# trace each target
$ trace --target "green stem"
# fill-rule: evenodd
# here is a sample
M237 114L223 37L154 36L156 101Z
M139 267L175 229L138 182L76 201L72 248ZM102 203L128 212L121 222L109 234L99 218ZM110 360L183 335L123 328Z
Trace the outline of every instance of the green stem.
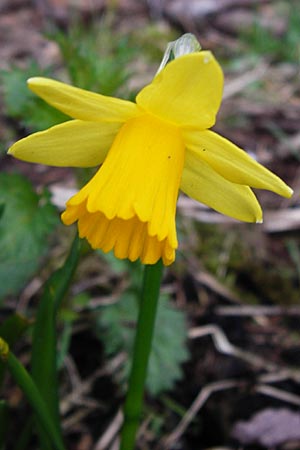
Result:
M14 355L8 350L8 346L4 347L4 341L0 339L0 355L6 362L11 374L23 392L34 411L38 417L39 421L47 433L52 442L54 450L65 450L64 445L53 421L47 410L47 407L42 398L37 387L27 371Z
M143 402L144 387L147 373L148 362L150 353L154 328L161 281L163 269L162 260L154 265L146 265L145 267L142 292L133 353L133 357L127 395L124 407L124 422L121 435L121 439L120 450L133 450L134 448L137 430L139 425Z

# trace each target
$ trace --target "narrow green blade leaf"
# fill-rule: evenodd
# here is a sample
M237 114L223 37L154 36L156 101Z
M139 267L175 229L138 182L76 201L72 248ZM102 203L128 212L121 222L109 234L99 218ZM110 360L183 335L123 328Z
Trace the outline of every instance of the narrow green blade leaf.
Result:
M64 444L58 431L50 415L46 405L35 383L25 368L13 354L9 350L7 343L0 338L0 357L7 365L12 376L23 392L34 411L38 419L39 423L47 434L52 443L52 448L56 450L65 450Z
M68 290L79 259L80 251L80 242L77 236L74 241L69 255L63 267L54 272L45 285L43 294L39 304L33 335L32 360L32 376L38 388L43 399L47 405L49 413L56 427L58 432L60 432L59 404L58 391L57 370L56 327L56 313L64 297ZM44 441L44 445L47 449L46 439L42 433L39 438Z

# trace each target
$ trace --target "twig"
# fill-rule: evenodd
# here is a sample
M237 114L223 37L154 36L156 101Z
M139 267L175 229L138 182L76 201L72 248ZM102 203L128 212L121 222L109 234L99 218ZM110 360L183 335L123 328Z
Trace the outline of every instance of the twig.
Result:
M82 382L78 371L76 365L73 360L69 354L68 353L65 357L64 362L65 367L68 372L72 387L73 390L77 389L78 387L82 385Z
M93 408L89 407L87 408L85 407L78 409L72 414L65 419L63 421L62 426L64 430L64 431L72 429L75 425L82 423L83 423L84 418L88 416L91 412L91 410L93 410L97 408L97 406L93 406Z
M201 389L198 395L188 410L183 418L172 432L172 433L167 436L160 445L159 448L168 449L181 437L204 404L214 392L230 389L241 386L244 382L241 380L223 380L221 381L212 383L207 385ZM274 387L263 384L259 384L255 386L255 391L262 394L290 403L297 406L300 406L300 397L298 396Z
M194 339L208 335L211 335L215 346L217 350L224 354L230 355L239 358L256 367L260 369L265 370L272 372L279 372L285 374L290 378L296 381L300 382L300 371L296 369L288 368L284 368L277 365L253 353L243 350L238 347L231 344L222 330L218 326L214 325L208 325L206 326L194 328L189 331L189 337Z
M241 384L241 381L231 380L223 380L221 381L215 382L207 385L201 389L198 395L182 419L174 430L163 440L161 448L165 449L169 449L175 441L176 442L180 438L194 418L207 400L214 392L235 388Z
M120 446L120 441L119 437L116 437L114 441L113 441L111 446L110 446L109 450L119 450Z
M214 310L216 314L223 316L262 316L260 315L269 316L278 316L276 315L285 316L300 316L300 306L289 306L285 307L281 306L262 306L258 305L256 306L226 306L216 307Z
M121 410L119 410L112 420L105 432L96 443L94 450L104 450L112 443L120 429L123 421L123 415Z
M206 325L208 326L199 327L191 329L189 333L190 338L196 338L211 335L216 349L222 353L240 358L256 367L273 372L272 374L264 374L259 377L259 381L272 382L282 380L286 378L291 378L300 381L300 372L297 370L282 368L250 352L245 351L231 344L222 330L217 325ZM169 449L173 443L180 438L196 415L210 396L215 392L240 386L244 384L243 380L225 380L209 384L203 387L183 418L172 432L163 441L159 448L165 449ZM259 382L254 388L256 392L290 403L294 405L300 406L300 396L282 390Z
M232 302L241 304L241 302L237 295L236 295L228 288L221 283L212 275L202 270L200 271L196 271L193 275L197 282L205 286L214 292L222 297L227 299Z
M88 393L91 389L94 382L100 377L109 374L114 373L124 362L126 358L125 353L119 353L116 357L111 360L105 367L97 370L88 378L84 381L77 382L74 388L62 401L60 406L61 414L65 415L69 411L73 404L77 404L81 402L82 396Z
M159 449L169 449L182 435L208 399L213 393L224 390L235 388L243 385L244 384L243 380L224 380L208 384L202 388L194 401L182 419L176 427L162 442L159 446ZM300 406L300 396L282 390L265 384L257 384L254 388L256 392L290 403L294 405ZM276 374L277 379L271 381L278 381L278 374Z
M259 381L262 383L271 383L280 382L286 380L290 378L288 373L285 373L282 372L278 373L269 373L261 374L259 377Z
M296 395L274 387L263 384L259 384L255 386L255 391L268 396L287 402L297 406L300 406L300 396Z

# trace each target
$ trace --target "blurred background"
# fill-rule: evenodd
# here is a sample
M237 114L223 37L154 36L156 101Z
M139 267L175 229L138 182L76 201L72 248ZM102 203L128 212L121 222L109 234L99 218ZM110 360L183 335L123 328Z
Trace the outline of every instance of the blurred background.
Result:
M225 73L224 99L214 129L237 144L285 180L296 191L292 199L283 199L268 192L256 192L264 210L264 224L242 224L222 216L183 196L179 198L177 224L180 245L176 261L165 273L147 385L147 395L137 448L162 450L235 449L300 449L300 235L299 167L300 149L300 9L299 1L237 0L0 0L0 333L15 312L22 318L22 325L16 325L13 350L26 366L30 362L32 327L45 279L64 262L76 230L62 226L59 217L66 199L91 176L93 171L85 169L52 168L20 162L6 156L6 150L15 140L68 119L29 92L25 80L31 76L48 76L103 94L134 100L136 93L154 77L168 43L186 32L194 33L204 49L213 51ZM72 286L59 311L57 336L62 424L67 448L71 450L117 450L121 407L123 402L136 317L136 299L141 276L141 267L92 250L85 244ZM6 373L2 380L1 396L8 406L10 418L3 430L7 449L38 449L27 421L29 407L20 390Z

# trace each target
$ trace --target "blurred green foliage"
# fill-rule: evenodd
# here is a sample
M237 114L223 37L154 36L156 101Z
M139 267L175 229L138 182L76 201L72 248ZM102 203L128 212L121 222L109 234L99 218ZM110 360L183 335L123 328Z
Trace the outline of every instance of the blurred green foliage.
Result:
M49 236L53 231L58 222L58 215L55 207L51 204L49 194L45 191L39 195L34 191L30 182L21 175L8 173L0 173L0 204L4 205L4 210L0 222L0 301L7 295L17 294L24 285L34 275L38 268L42 256L45 256L49 247Z
M23 69L15 67L10 70L0 71L0 80L3 86L3 92L4 110L7 117L15 120L25 128L32 131L39 131L64 121L69 118L59 111L47 104L28 89L27 85L27 81L30 77L37 76L42 76L49 77L51 73L50 69L46 70L41 70L37 63L33 61L29 64L27 68Z
M71 82L73 84L79 87L101 93L101 94L110 96L115 95L123 87L122 94L123 98L125 91L124 87L130 75L129 64L136 52L132 46L130 48L129 39L125 37L119 36L115 32L113 36L109 26L104 22L101 27L91 24L87 27L80 24L74 24L66 33L58 30L52 33L49 37L57 43L60 49L64 64Z
M162 391L172 389L176 381L180 380L182 376L182 370L181 366L188 358L188 353L185 343L187 334L184 314L180 311L176 310L171 304L167 296L162 295L159 301L153 343L149 363L147 382L147 390L153 395L157 395ZM130 355L132 352L135 333L135 329L134 325L137 319L138 310L137 297L131 293L123 294L121 299L116 304L104 307L98 317L97 323L101 330L98 334L103 342L108 355L111 356L123 351ZM126 362L125 367L124 376L127 378L129 371L129 364Z
M81 88L91 90L106 95L114 95L121 89L123 98L130 95L126 88L126 82L130 76L129 65L137 50L130 46L128 38L116 35L109 28L109 24L103 23L103 27L93 26L85 27L79 23L74 23L66 32L55 30L47 37L57 43L62 57L62 75L74 85ZM32 61L24 68L12 67L8 70L0 70L0 81L3 87L4 112L7 117L15 120L25 128L31 131L39 131L45 129L69 119L69 117L47 104L28 89L26 82L30 77L36 76L60 78L53 67L42 69L36 61Z
M277 9L278 17L285 21L284 31L276 31L276 26L272 26L272 21L268 26L262 21L258 15L254 19L252 27L246 29L241 35L241 39L251 53L261 55L275 62L288 62L300 64L300 42L299 38L300 20L300 10L298 1L292 0L288 2L279 2L275 7Z
M182 364L188 359L189 355L186 343L187 335L187 327L185 313L173 307L168 294L161 294L159 301L152 347L150 356L146 386L148 391L153 395L157 395L162 391L172 389L176 381L180 380L182 376ZM104 344L106 353L111 356L124 351L128 354L132 355L135 332L135 326L137 319L139 306L140 284L142 277L142 266L137 263L132 264L125 261L121 261L130 271L132 284L121 296L116 303L102 307L96 319L96 332ZM122 376L127 379L130 367L127 359Z

